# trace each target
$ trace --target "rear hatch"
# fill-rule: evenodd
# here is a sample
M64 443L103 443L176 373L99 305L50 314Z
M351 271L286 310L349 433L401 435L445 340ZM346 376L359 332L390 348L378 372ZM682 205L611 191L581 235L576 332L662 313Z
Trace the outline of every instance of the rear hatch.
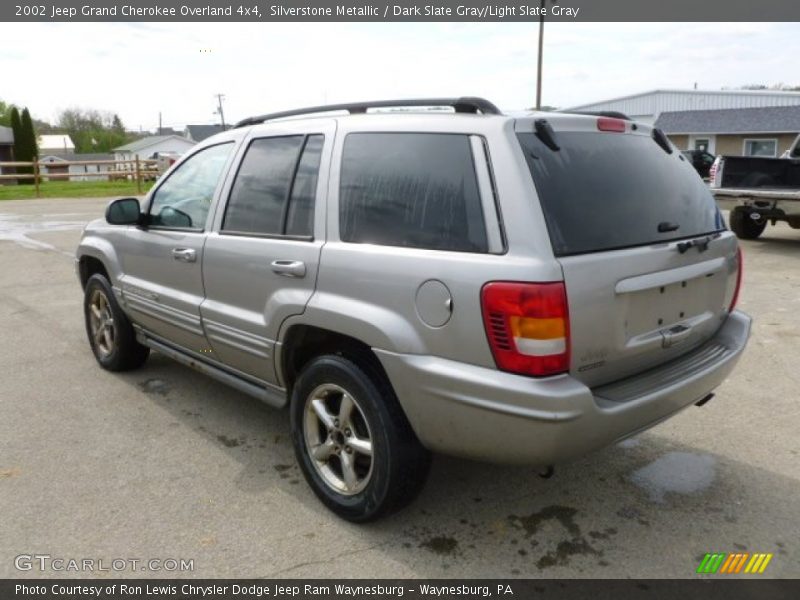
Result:
M662 137L660 143L650 126L604 117L554 115L536 127L536 120L519 120L516 125L517 135L536 187L556 258L562 266L568 301L572 375L590 386L605 384L669 361L693 349L712 337L727 316L734 293L738 266L735 237L727 231L711 193L687 160Z

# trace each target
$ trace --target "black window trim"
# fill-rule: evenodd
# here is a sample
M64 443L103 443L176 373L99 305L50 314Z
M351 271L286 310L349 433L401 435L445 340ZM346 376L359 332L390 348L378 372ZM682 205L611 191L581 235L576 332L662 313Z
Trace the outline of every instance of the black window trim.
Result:
M203 227L198 228L194 227L171 227L150 224L151 212L155 196L164 184L171 179L174 174L180 169L183 164L204 151L212 148L228 144L235 144L236 140L227 140L200 148L185 158L177 168L163 181L158 183L158 186L153 189L149 192L149 198L147 210L145 217L146 228L159 231L175 231L191 233L206 233L208 228L209 216L213 214L210 209L206 216L206 222ZM217 197L225 178L227 171L223 170L217 183L212 200ZM230 155L227 160L231 161Z
M488 248L488 225L484 214L484 226L487 237L487 251L451 250L444 250L384 244L369 244L381 247L392 248L400 248L407 251L438 252L452 253L457 255L474 254L489 256L497 256L507 254L508 250L505 235L505 231L502 220L502 214L499 209L499 202L494 185L495 179L488 148L485 148L485 154L490 178L492 182L494 196L493 200L498 206L498 220L503 248L502 252L491 252ZM340 158L344 156L344 149L348 136L356 134L418 134L427 135L432 134L461 136L467 138L469 152L472 159L473 171L477 181L476 158L469 138L476 136L482 139L485 145L486 141L484 134L466 131L410 130L400 129L350 130L342 137ZM347 244L364 245L369 243L349 241L342 238L342 228L340 216L341 206L341 174L342 166L340 161L339 167L337 197L337 233L339 242ZM478 185L478 194L482 201L480 189Z
M486 138L483 138L485 156L492 187L493 197L497 213L498 227L499 225L502 245L502 251L497 255L506 255L509 251L508 237L504 220L505 219L498 189L496 176L488 141Z
M498 232L500 239L500 249L493 251L489 248L485 254L498 255L504 255L508 253L508 246L506 233L499 198L493 166L487 140L485 136L477 134L470 134L470 138L476 138L479 140L488 177L489 188L488 192L490 195L488 202L495 210ZM480 184L478 170L478 165L480 161L480 157L476 155L471 143L470 148L472 156L473 164L478 182L478 192L481 197L482 208L486 208L486 204ZM484 214L484 222L488 242L490 235L490 223L488 218Z
M310 137L318 135L323 138L323 149L325 142L325 134L321 132L297 134L265 135L251 138L248 143L238 164L225 201L225 206L221 219L218 234L237 237L245 237L263 239L274 239L311 242L315 240L312 220L312 235L290 235L285 233L287 225L289 207L291 203L291 198L295 185L298 170ZM224 230L225 221L230 204L231 196L241 168L253 143L260 140L269 139L290 138L303 138L293 168L289 186L283 202L281 217L281 233L261 233L236 230ZM316 193L315 189L314 202L314 215L316 219ZM318 185L319 183L319 174L322 168L321 159L318 169Z

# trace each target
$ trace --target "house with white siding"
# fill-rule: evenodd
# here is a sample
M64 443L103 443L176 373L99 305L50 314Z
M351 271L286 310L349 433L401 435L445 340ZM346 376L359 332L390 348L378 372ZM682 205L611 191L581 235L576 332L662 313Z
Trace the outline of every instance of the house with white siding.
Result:
M115 160L132 160L137 156L141 159L155 158L160 154L168 153L171 154L183 154L197 143L180 135L166 135L164 136L148 136L134 141L116 148L112 150Z
M37 141L37 145L39 156L59 156L63 157L75 153L75 146L70 136L65 134L47 134L38 136Z
M114 160L121 161L135 160L138 156L140 160L157 158L162 155L181 156L197 143L179 135L165 135L163 136L148 136L113 149ZM119 166L118 170L135 170L134 165L127 165L127 169Z
M110 171L110 165L101 163L89 164L68 164L72 162L87 163L93 161L112 161L112 156L107 153L79 153L59 156L53 155L44 155L39 158L41 175L44 177L51 174L71 175L67 178L63 177L56 178L61 180L78 181L105 181L109 179L108 175L98 175Z

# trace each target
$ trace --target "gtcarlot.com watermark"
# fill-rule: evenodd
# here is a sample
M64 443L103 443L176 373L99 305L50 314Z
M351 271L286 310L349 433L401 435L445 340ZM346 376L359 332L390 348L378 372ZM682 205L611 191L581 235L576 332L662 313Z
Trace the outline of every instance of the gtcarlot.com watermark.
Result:
M172 558L151 558L147 559L135 558L79 558L57 557L47 554L19 554L14 559L14 567L20 571L59 572L78 572L82 573L103 572L194 572L194 559Z

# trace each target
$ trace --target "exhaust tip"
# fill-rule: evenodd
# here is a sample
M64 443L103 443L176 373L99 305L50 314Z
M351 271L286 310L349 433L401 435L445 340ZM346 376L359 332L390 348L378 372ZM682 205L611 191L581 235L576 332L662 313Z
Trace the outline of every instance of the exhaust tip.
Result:
M539 476L544 479L548 479L552 477L554 473L554 468L552 465L548 465L545 469L544 471L539 471Z
M714 393L710 393L703 398L695 403L695 407L696 406L700 407L703 406L713 398L715 394Z

